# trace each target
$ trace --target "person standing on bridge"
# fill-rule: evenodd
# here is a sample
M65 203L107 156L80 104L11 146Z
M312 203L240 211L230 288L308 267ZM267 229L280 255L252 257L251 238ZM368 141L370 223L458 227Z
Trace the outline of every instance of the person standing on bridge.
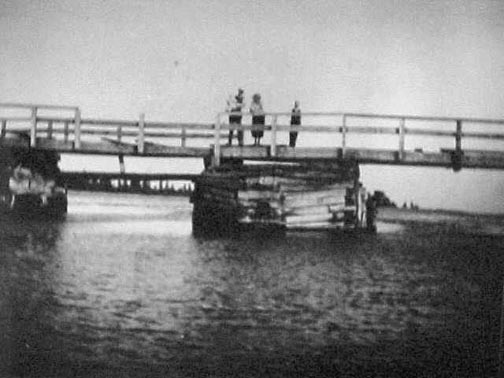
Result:
M264 133L265 116L261 100L261 95L257 93L253 95L252 102L250 107L250 111L252 115L252 125L253 127L252 132L252 136L254 139L254 146L260 145L260 139L263 137Z
M299 101L295 101L294 103L294 107L291 112L291 118L290 125L295 127L301 125L301 110L299 106ZM289 146L291 147L295 147L297 139L298 133L297 131L290 131L289 136Z
M235 113L241 113L244 106L244 95L243 97L244 90L241 88L238 89L238 94L229 100L228 101L228 111ZM235 125L241 125L242 118L241 114L231 114L229 117L229 122L230 126ZM237 130L238 145L243 146L243 130ZM230 128L228 139L228 145L232 145L232 142L234 130Z

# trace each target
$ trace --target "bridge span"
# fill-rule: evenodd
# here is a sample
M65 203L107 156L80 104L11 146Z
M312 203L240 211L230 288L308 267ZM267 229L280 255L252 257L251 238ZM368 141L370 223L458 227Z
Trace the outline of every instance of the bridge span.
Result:
M213 123L182 123L147 121L142 113L137 120L82 118L80 108L27 104L0 104L0 164L0 201L9 209L19 203L30 212L33 207L49 207L58 213L66 211L66 197L53 188L58 177L57 153L118 155L121 172L117 179L124 179L124 156L183 158L203 158L205 170L197 176L178 176L193 180L195 186L191 196L193 204L193 230L206 230L212 234L248 225L287 229L374 229L373 199L359 180L361 164L381 164L415 166L446 167L457 171L463 168L504 169L504 120L353 113L302 113L302 125L290 126L290 113L265 113L265 125L252 124L250 114L242 114L242 124L229 124L230 113L219 113ZM228 145L228 135L233 132L263 132L264 145L247 145L248 134L243 145ZM291 147L286 144L290 133L298 133L299 144ZM141 176L131 178L136 188ZM102 180L94 176L87 179Z
M249 114L243 114L243 125L229 124L229 113L219 113L213 123L189 123L148 121L142 113L137 120L83 118L78 107L29 104L1 103L0 108L0 146L56 151L61 153L166 157L184 157L203 158L214 166L219 166L222 160L236 159L298 162L317 160L341 161L351 160L361 164L382 164L460 168L504 169L504 119L488 119L457 117L432 117L401 115L388 115L357 113L303 113L301 126L289 126L290 113L266 113L266 125L251 125ZM226 142L230 130L252 131L257 129L265 130L265 143L261 146L228 146ZM300 142L298 147L290 147L286 144L289 132L298 132Z

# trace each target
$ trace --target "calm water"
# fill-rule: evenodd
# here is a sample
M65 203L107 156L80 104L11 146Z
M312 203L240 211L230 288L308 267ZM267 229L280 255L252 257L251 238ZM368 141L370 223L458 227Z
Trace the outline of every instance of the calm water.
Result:
M296 377L381 377L483 377L496 375L501 291L504 262L503 237L496 224L491 235L479 231L470 234L456 225L465 223L462 218L439 223L411 222L400 224L379 223L379 235L352 236L321 233L289 234L272 238L250 233L235 238L197 239L191 234L191 206L186 198L148 197L133 195L71 193L67 220L50 224L33 221L0 223L0 376L15 377L209 377Z

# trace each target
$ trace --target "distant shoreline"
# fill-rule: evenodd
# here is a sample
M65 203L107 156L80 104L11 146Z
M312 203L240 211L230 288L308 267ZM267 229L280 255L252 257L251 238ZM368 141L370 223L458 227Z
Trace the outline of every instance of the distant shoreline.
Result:
M439 215L449 217L485 217L504 218L504 213L479 213L460 210L438 209L415 209L392 207L379 207L378 210L378 216L377 216L379 220L389 220L392 218L397 216L403 218L410 218L414 215L418 216L433 215Z
M386 223L399 224L410 226L433 225L439 228L440 231L453 232L461 232L465 234L483 235L490 236L504 236L504 214L476 213L472 213L461 211L431 209L417 210L388 207L378 208L377 221Z

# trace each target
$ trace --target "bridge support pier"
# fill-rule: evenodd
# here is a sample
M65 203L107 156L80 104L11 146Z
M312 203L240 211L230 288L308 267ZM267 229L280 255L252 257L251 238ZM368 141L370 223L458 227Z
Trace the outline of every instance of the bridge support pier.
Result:
M359 180L359 165L353 161L322 161L293 164L282 164L278 163L249 165L237 160L222 162L220 166L207 169L195 181L195 187L191 200L194 204L193 215L193 232L198 233L206 233L210 234L234 232L245 228L252 228L288 230L337 229L343 230L364 228L366 224L366 192Z
M9 213L18 214L28 217L39 215L57 217L67 213L67 197L64 189L60 187L60 172L58 166L59 154L53 151L49 151L11 147L0 147L0 213Z

